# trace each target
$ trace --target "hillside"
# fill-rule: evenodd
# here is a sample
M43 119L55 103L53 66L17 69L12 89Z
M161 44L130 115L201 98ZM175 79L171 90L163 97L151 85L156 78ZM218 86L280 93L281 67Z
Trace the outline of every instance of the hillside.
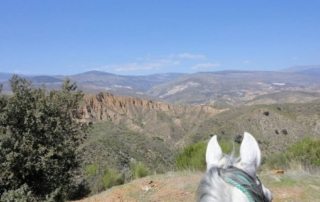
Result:
M210 134L216 134L231 138L246 130L256 135L260 139L262 146L271 151L278 150L306 135L320 136L320 102L316 100L309 103L258 105L251 104L247 106L219 109L209 105L176 105L131 97L119 96L115 96L109 93L101 93L96 95L87 95L81 108L82 120L88 122L99 123L102 127L104 122L108 122L136 133L142 134L147 137L159 139L169 145L174 145L179 147L204 139L208 138ZM304 96L308 93L300 93ZM272 145L274 139L276 144Z
M91 123L92 127L86 140L79 150L81 154L83 167L82 172L86 177L92 192L96 193L103 189L102 180L103 176L106 169L114 169L123 174L125 182L131 180L131 174L130 167L133 162L142 162L150 172L164 172L174 169L174 165L175 157L180 148L186 145L184 137L194 126L199 124L203 121L225 110L203 105L199 106L183 105L175 105L132 97L122 96L115 96L109 93L100 93L95 95L86 95L80 110L80 115L81 121ZM94 168L93 174L87 174L89 168Z
M86 140L79 151L82 157L83 173L89 183L92 193L97 193L103 190L102 178L106 169L114 169L123 174L126 182L131 180L131 162L142 162L150 172L162 173L175 169L175 158L182 148L190 144L208 140L212 134L216 134L231 143L238 134L248 131L256 136L265 157L280 151L284 151L288 146L306 136L320 136L320 102L316 101L308 103L292 104L251 105L226 109L218 109L211 106L201 105L176 105L131 97L113 95L109 93L100 93L96 95L86 95L81 110L82 121L91 123L92 127Z
M245 105L268 104L276 104L295 103L306 103L316 101L316 100L320 100L320 93L316 92L295 91L282 91L280 92L272 93L259 96L258 96L251 100L247 102L245 102Z
M115 96L109 93L101 93L94 95L86 95L81 110L82 121L99 122L109 121L116 125L122 125L132 131L143 134L147 136L160 139L169 144L182 144L183 137L196 125L209 118L225 110L223 109L218 109L209 105L175 105L166 103L132 97L122 96Z
M174 173L171 172L166 174L151 176L131 182L122 186L118 186L94 196L78 201L81 202L111 202L130 201L134 202L143 201L157 201L176 202L180 201L191 202L195 201L197 187L203 174L190 172ZM314 201L312 202L320 201L320 196L319 192L320 186L320 180L319 175L305 173L300 171L300 173L290 171L283 175L278 175L270 173L264 173L260 174L260 177L265 186L271 190L273 194L274 202L290 201L293 202L307 202Z
M202 123L198 127L190 138L191 138L193 142L208 138L208 134L216 134L233 138L235 135L243 133L245 131L249 131L256 136L262 149L266 154L270 154L276 151L282 151L289 145L306 136L320 136L320 101L315 102L300 104L282 104L262 105L244 106L231 109L216 115L215 117L208 119Z

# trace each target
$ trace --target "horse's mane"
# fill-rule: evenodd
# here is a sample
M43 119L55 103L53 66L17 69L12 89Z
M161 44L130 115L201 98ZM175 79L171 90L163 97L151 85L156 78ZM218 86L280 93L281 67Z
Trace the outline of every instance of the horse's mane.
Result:
M224 163L221 168L211 167L206 173L204 177L201 181L197 191L197 201L231 201L230 197L231 197L230 193L228 193L226 187L229 186L225 182L219 175L219 169L223 168L224 169L225 169L232 166L238 162L240 158L235 158L233 154L234 153L233 151L231 155L224 155L223 159Z

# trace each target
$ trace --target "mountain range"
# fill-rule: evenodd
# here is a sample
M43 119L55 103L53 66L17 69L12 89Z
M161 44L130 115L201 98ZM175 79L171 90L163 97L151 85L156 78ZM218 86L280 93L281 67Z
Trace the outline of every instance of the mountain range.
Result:
M283 92L289 92L290 96L288 100L282 99L283 102L291 102L295 100L303 103L305 96L301 96L301 92L308 93L306 101L314 100L319 98L320 88L320 66L297 66L278 71L234 71L202 72L189 74L177 73L170 73L141 76L128 76L118 75L97 71L91 71L73 75L66 76L60 75L55 76L43 75L27 76L29 75L20 75L32 81L35 86L43 85L50 89L58 88L65 79L68 78L77 83L80 88L87 93L108 92L117 95L131 96L174 103L201 104L213 104L217 106L225 106L246 104L258 99L264 97L265 101L269 99L273 100L276 93ZM3 84L5 93L10 91L8 79L14 74L9 73L0 73L0 83ZM266 98L269 94L271 98Z

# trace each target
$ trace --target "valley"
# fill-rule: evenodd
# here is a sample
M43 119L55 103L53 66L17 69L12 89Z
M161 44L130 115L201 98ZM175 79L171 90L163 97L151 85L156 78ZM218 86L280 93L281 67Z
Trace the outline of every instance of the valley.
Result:
M217 135L230 145L245 131L252 133L258 141L265 159L285 151L293 144L306 137L320 138L320 81L312 69L313 75L304 69L304 73L298 72L239 72L233 71L187 74L173 74L142 76L122 76L98 72L91 72L70 76L85 94L78 110L78 121L90 125L88 135L77 151L80 157L81 165L78 175L79 179L83 179L91 196L116 185L130 182L140 176L159 174L164 174L178 169L176 163L177 156L188 146L200 142L206 143L212 135ZM45 86L49 90L58 88L66 76L36 76L29 77L34 87ZM11 94L8 86L9 74L1 74L0 79L4 86L4 93ZM109 177L114 175L115 179Z

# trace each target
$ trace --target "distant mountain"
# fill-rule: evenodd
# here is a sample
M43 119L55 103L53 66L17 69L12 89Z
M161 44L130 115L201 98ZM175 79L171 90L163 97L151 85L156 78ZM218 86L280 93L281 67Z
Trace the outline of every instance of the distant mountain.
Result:
M145 92L154 86L163 83L173 80L183 75L178 73L159 74L144 76L125 76L112 74L104 72L96 71L91 71L75 75L69 76L70 79L77 82L82 89L88 92L92 92L107 91L120 95L125 95L146 96Z
M283 94L283 96L289 96L288 99L281 97L282 101L307 101L310 99L299 99L304 97L298 92L320 93L320 66L299 66L292 67L282 71L233 71L205 72L189 74L170 73L141 76L129 76L117 75L99 71L91 71L69 76L23 76L33 82L36 86L43 85L49 89L58 88L62 83L64 79L69 78L77 83L80 88L87 93L110 92L116 95L131 96L163 101L173 103L204 104L212 104L223 107L238 105L248 103L252 100L261 96L283 92L294 92ZM0 83L4 83L4 92L9 91L8 80L12 74L0 74Z
M287 72L292 72L296 73L305 74L312 76L320 76L320 65L308 65L304 66L296 66L285 69L283 70Z
M8 80L12 77L12 74L8 73L0 73L0 82L4 82Z
M283 71L290 72L296 72L307 71L311 69L320 69L320 65L296 65L298 66L294 66L287 68L283 69Z
M52 84L56 83L60 84L64 81L63 80L52 76L35 76L29 77L27 76L26 78L31 80L34 84Z
M244 72L234 71L222 71L224 72L202 73L197 73L184 76L170 82L155 86L147 92L152 96L169 102L178 103L191 103L195 104L200 103L209 103L223 105L239 105L253 99L258 96L285 91L296 91L319 92L320 88L320 77L316 77L312 75L292 72L243 71Z
M104 91L112 92L118 95L126 95L147 97L146 92L154 86L155 86L175 79L185 74L176 73L172 73L158 74L143 76L127 76L111 74L106 72L96 71L90 71L82 73L68 76L60 75L62 76L49 76L43 75L39 76L19 75L24 77L33 82L36 86L40 85L44 85L50 89L55 88L59 88L64 80L68 78L77 83L80 88L86 92L90 93L94 93ZM5 89L6 91L10 91L8 81L13 74L0 73L0 83L4 83Z
M293 103L305 103L312 102L318 100L320 100L320 93L314 92L293 91L282 91L280 92L272 93L259 96L258 96L251 100L245 103L247 105L266 104L274 104Z

